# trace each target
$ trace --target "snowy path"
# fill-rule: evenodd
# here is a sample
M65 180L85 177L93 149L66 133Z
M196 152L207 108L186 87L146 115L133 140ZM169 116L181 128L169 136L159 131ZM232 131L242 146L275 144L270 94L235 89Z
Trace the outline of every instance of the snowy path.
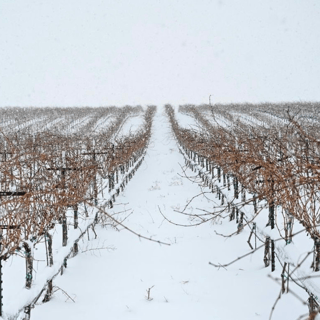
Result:
M229 233L235 231L235 223L207 224L190 228L174 226L165 221L159 212L158 205L165 215L174 221L186 224L190 223L187 218L174 211L183 209L187 201L201 192L198 185L181 176L183 160L170 131L169 123L160 109L154 119L153 134L147 155L144 162L121 196L117 198L114 213L128 210L123 217L133 212L124 223L136 232L172 244L166 246L139 239L125 230L118 231L110 227L97 229L98 239L84 242L80 245L82 250L103 247L115 248L113 250L87 251L70 260L64 275L56 279L54 284L66 291L75 302L70 301L61 291L56 292L50 302L38 306L32 311L31 320L76 319L137 319L141 320L188 319L268 319L271 308L281 288L266 276L270 272L262 266L263 251L227 268L218 270L207 263L211 261L223 263L249 251L247 243L248 232L244 230L239 236L229 239L216 236L214 231ZM291 295L285 295L281 299L272 319L296 319L298 315L307 312L306 308ZM196 208L209 209L213 206L203 197L198 197L189 210L199 213ZM151 301L146 301L146 290L151 287ZM280 275L281 271L278 266L276 277Z

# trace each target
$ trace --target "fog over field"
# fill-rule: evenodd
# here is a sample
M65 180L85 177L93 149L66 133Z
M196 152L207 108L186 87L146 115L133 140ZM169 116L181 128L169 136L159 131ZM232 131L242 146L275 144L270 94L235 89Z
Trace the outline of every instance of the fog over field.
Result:
M284 0L280 1L248 0L211 1L207 0L194 1L114 0L51 0L47 1L1 0L0 8L0 105L41 106L52 105L75 106L155 104L160 105L168 102L174 104L208 102L208 96L212 93L214 102L242 102L319 100L320 70L319 56L320 52L320 2L316 0Z

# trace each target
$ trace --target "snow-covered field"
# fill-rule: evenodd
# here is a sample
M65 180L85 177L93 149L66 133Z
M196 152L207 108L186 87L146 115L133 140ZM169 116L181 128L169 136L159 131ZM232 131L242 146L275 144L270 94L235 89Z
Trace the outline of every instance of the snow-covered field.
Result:
M136 115L128 116L122 124L118 131L116 135L117 137L126 136L131 136L129 135L134 134L138 131L142 129L144 120L142 116L142 114L140 114Z
M247 241L250 230L244 230L237 236L230 238L220 237L217 233L230 234L236 230L235 223L222 220L214 224L208 223L193 227L180 226L171 224L163 218L162 214L177 224L188 225L192 223L189 217L179 213L193 197L204 191L209 193L195 198L189 207L187 213L200 213L200 209L210 211L218 201L215 196L186 176L194 177L195 173L190 170L184 171L184 160L173 137L168 120L163 110L159 109L154 120L152 137L144 162L123 193L118 197L113 209L107 211L124 220L126 226L139 234L164 242L171 245L159 244L141 239L119 226L96 226L97 239L83 237L79 250L80 254L68 261L68 266L63 275L54 279L54 295L48 303L39 303L31 312L31 318L35 320L72 319L162 319L268 319L273 305L280 292L280 285L269 278L270 269L264 267L262 250L226 268L216 268L209 265L209 261L222 264L250 251ZM300 315L308 313L307 306L302 304L293 294L284 294L278 303L273 314L273 319L297 319ZM292 288L300 297L308 299L302 290ZM276 264L276 277L281 275L280 266ZM6 268L5 277L9 277L10 268ZM11 285L5 281L5 287Z
M201 130L201 126L195 119L195 118L190 115L188 115L184 113L177 112L176 114L176 118L179 124L182 128L190 129L195 131L199 131Z

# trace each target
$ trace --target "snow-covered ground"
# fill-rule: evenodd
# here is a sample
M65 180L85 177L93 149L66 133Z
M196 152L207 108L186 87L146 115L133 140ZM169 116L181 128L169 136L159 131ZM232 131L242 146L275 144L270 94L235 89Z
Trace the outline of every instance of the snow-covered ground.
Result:
M178 112L176 110L176 120L177 120L179 125L183 128L196 131L201 131L201 126L192 115L184 114L186 113Z
M266 124L249 114L240 113L236 112L232 112L231 114L233 115L234 119L235 120L239 120L245 124L245 125L254 126L261 126L268 127L268 125Z
M138 233L170 244L170 246L162 245L141 239L121 227L96 227L98 238L80 243L80 252L85 251L69 261L63 276L58 276L54 281L53 285L66 291L57 290L50 302L38 305L32 311L31 318L35 320L52 319L133 319L146 320L181 319L185 320L202 319L268 319L273 305L280 291L280 286L266 276L270 273L270 268L264 268L262 250L226 268L217 269L209 265L209 261L222 264L250 251L247 241L249 233L246 229L235 237L227 238L216 235L215 231L226 234L233 233L237 229L234 222L223 221L203 224L196 227L183 227L171 224L165 221L159 210L169 219L175 222L187 225L191 223L190 218L179 213L191 199L202 191L198 185L185 177L182 167L184 162L171 133L168 121L163 110L159 110L154 119L153 132L146 158L138 171L116 203L110 213L119 213L118 218L126 218L125 225ZM291 294L284 294L278 303L273 315L273 319L297 319L299 315L306 313L308 309ZM213 204L205 196L196 197L187 212L192 213L199 213L199 209L212 210ZM280 276L281 270L277 264L275 276ZM218 201L213 194L207 194L214 201ZM296 291L303 298L308 298L300 291ZM194 172L187 170L187 175L193 176Z
M143 113L141 113L137 115L132 115L128 116L121 126L120 130L119 130L117 135L118 137L123 136L129 136L129 135L137 133L139 130L143 129L144 121Z
M226 118L219 114L217 114L213 119L212 115L207 115L207 119L211 122L212 125L217 125L224 128L229 128L233 126L233 123L231 122Z
M94 132L99 132L101 130L105 130L114 122L112 121L116 121L117 115L113 114L107 116L106 117L100 118L94 126L93 129Z

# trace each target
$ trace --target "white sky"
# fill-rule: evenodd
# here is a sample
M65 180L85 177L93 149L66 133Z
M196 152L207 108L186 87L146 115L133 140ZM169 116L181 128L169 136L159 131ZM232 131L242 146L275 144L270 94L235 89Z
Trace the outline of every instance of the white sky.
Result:
M223 0L219 1L199 0L126 0L0 0L0 106L14 105L27 106L119 105L158 104L208 103L208 96L212 93L214 102L222 102L308 100L320 100L320 0Z

